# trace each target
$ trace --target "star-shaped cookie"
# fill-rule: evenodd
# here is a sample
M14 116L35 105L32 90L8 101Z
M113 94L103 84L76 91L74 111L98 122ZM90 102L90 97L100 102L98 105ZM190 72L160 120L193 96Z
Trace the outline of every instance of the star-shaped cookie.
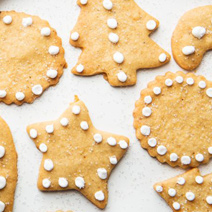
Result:
M80 192L96 206L102 209L106 206L108 199L107 185L110 174L113 169L123 156L128 148L129 142L128 138L122 136L104 132L96 129L91 122L88 111L83 102L76 97L75 102L70 104L69 108L56 120L52 121L34 124L27 127L27 131L29 135L34 141L36 146L43 154L38 182L38 188L43 191L58 191L74 189Z

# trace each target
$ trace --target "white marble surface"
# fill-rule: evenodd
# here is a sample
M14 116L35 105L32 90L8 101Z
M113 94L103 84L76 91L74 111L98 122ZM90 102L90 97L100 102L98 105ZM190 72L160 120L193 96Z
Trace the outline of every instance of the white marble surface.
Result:
M136 212L140 211L151 212L170 212L171 210L166 204L154 191L152 187L154 183L174 176L183 172L181 169L174 169L166 165L162 165L156 160L150 157L146 151L142 149L135 136L132 113L135 101L139 98L140 90L146 87L146 83L152 80L159 74L163 74L167 71L176 71L180 69L172 58L169 64L161 68L151 70L139 71L137 75L138 80L137 85L127 88L113 88L104 80L102 76L86 77L76 77L70 73L71 68L76 64L80 51L69 45L69 41L70 31L75 24L80 10L75 0L0 0L0 10L15 10L37 15L44 19L48 20L52 26L57 30L59 36L63 38L63 43L66 53L66 57L69 67L65 71L58 85L49 89L38 99L31 105L24 104L20 107L14 105L8 106L0 103L0 114L10 126L12 132L19 157L18 163L19 173L19 179L16 194L14 212L39 212L56 211L57 209L68 210L72 210L75 212L95 212L100 211L80 194L74 191L47 193L43 193L38 190L36 185L39 167L42 155L35 147L33 143L26 134L26 126L31 123L49 120L57 118L64 110L74 98L75 93L85 102L90 112L91 117L95 126L100 129L107 131L125 135L129 137L131 141L130 149L122 161L114 171L109 181L109 201L105 212ZM170 41L172 33L180 17L188 10L201 5L211 4L212 0L191 0L187 1L183 0L137 0L136 2L145 10L155 17L160 21L160 27L151 37L157 42L166 50L171 52ZM207 53L197 73L203 75L212 81L212 53ZM204 174L210 172L211 163L200 168Z

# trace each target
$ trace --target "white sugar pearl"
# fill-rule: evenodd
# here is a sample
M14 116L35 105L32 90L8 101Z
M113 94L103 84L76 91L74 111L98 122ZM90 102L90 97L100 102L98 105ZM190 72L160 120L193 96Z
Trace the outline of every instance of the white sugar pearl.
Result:
M83 178L82 177L78 177L75 179L75 183L76 187L79 187L77 188L81 189L85 187L85 182Z
M166 79L165 81L165 85L169 87L173 85L173 81L170 79Z
M0 158L3 158L5 154L5 148L2 146L0 146Z
M60 50L58 46L50 46L48 51L49 53L49 54L53 55L57 55L58 54Z
M180 210L181 207L179 203L178 202L174 202L173 205L172 205L175 210Z
M212 205L212 196L207 196L206 200L209 205Z
M192 192L187 192L186 195L186 199L189 201L193 201L195 198L195 194Z
M206 91L207 96L211 98L212 96L212 88L208 88Z
M175 80L176 80L176 82L180 84L183 83L184 80L182 76L177 76Z
M127 75L122 71L120 71L117 75L119 81L122 82L126 82L127 79Z
M98 170L97 168L97 173L99 177L99 178L105 180L103 179L107 179L108 174L107 176L107 170L104 168L99 168Z
M104 193L101 191L99 191L95 193L95 199L99 201L103 201L105 198Z
M118 143L122 150L123 149L127 149L128 147L128 143L124 140L120 140L119 143Z
M65 127L69 124L69 120L67 118L63 118L60 120L60 124Z
M202 184L204 180L202 176L196 176L195 181L197 182L195 183Z
M150 135L150 133L151 131L149 126L145 125L143 125L140 129L141 134L146 136Z
M78 32L74 32L71 34L71 38L73 41L77 41L78 40L80 36Z
M146 24L146 28L149 30L154 30L156 28L157 24L154 20L149 20Z
M78 73L82 73L84 70L84 66L82 64L78 64L80 65L77 65L76 70Z
M183 177L179 177L177 181L177 184L182 185L184 185L186 181L185 180Z
M37 95L41 95L43 91L43 89L41 85L39 84L38 84L34 86L33 85L32 90L33 94Z
M7 183L6 178L2 176L0 176L0 190L4 188L5 188L5 187Z
M60 187L65 188L68 186L68 180L65 178L61 177L60 179L59 177L58 183Z
M182 49L182 53L187 56L193 54L195 51L195 47L193 46L186 46Z
M176 192L177 193L175 189L171 188L168 190L169 197L170 196L172 197L176 196Z
M144 102L147 104L150 104L152 101L152 97L151 96L147 96L144 98Z
M30 132L30 137L33 138L37 138L38 132L37 134L37 130L33 129L31 129Z
M22 25L25 27L31 26L33 22L33 21L31 17L27 17L29 18L23 18L22 21Z
M86 5L88 1L86 0L80 0L80 2L82 5Z
M115 18L109 18L107 21L107 23L108 27L112 29L116 29L118 25L118 24Z
M49 27L45 27L41 29L41 35L46 37L50 36L51 32L51 29Z
M188 85L193 85L194 83L194 79L192 78L187 78L186 82L187 82Z
M51 125L47 125L46 128L46 132L50 134L54 132L54 127L52 123Z
M50 159L46 159L44 162L44 168L46 171L50 171L53 170L54 166L53 161Z
M12 17L8 15L6 15L3 19L3 21L4 23L9 25L10 24L12 23Z
M200 39L206 34L206 29L204 27L198 26L196 27L194 27L192 31L192 35L197 38Z
M51 69L49 69L46 74L49 78L54 79L56 78L58 74L57 70Z
M87 122L86 121L82 121L80 124L80 126L83 130L87 131L85 130L88 130L89 127Z
M114 137L111 137L107 138L107 143L111 146L115 146L117 143L116 139Z
M119 64L123 63L124 59L124 57L122 53L118 52L116 52L115 54L114 52L113 58L115 62Z
M19 101L21 101L25 98L25 94L22 92L17 92L15 96L17 97L15 98Z
M2 98L6 97L7 93L5 90L0 90L0 98Z
M165 146L161 145L159 147L158 145L157 152L159 155L165 155L167 152L167 148Z
M44 188L49 188L51 184L51 181L47 178L46 178L42 180L42 184Z
M93 137L95 142L97 143L101 143L103 139L102 135L98 133L96 133L96 135L95 133Z
M155 87L154 86L153 91L155 95L159 95L161 92L161 88L159 87Z
M212 147L209 147L208 150L209 154L212 154Z
M157 144L157 142L155 138L150 138L148 141L148 145L151 147L155 147Z
M81 111L80 106L76 105L75 104L72 108L72 113L76 115L78 115L80 112Z
M0 203L0 212L4 212L5 208L5 202L4 204L1 200Z
M175 153L171 153L170 156L170 161L172 162L176 162L178 159L179 158L177 154Z
M107 10L111 10L113 7L113 2L112 4L111 0L104 0L103 3L103 7Z
M203 89L206 88L206 82L204 81L200 81L198 85L199 87Z
M163 53L159 55L159 61L162 63L166 61L167 59L167 55L164 53Z
M152 113L152 112L151 108L147 107L145 107L142 109L142 113L145 117L149 117Z
M156 186L156 190L159 194L160 193L163 191L163 187L161 186Z
M113 43L115 44L118 43L119 39L119 36L117 34L113 33L109 33L108 39Z
M199 153L199 154L196 155L195 158L198 162L202 162L204 160L204 156L203 155Z
M48 149L46 145L47 144L41 143L39 146L40 151L44 153L47 152Z
M191 162L191 158L188 156L182 156L181 159L181 163L184 165L189 165Z
M114 165L116 165L118 162L116 156L111 156L109 159L111 164Z

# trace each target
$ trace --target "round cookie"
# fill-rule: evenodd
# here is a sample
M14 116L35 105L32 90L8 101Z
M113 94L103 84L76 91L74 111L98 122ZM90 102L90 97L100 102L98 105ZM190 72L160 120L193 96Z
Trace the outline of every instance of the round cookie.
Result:
M212 105L212 82L208 81L202 76L197 76L191 73L187 74L181 72L173 73L169 72L164 76L159 76L153 81L148 84L147 88L141 91L140 99L135 103L134 118L134 126L136 130L136 136L140 141L143 148L147 149L150 155L157 158L162 163L168 163L171 167L179 166L183 168L194 167L207 163L212 156L212 115L211 111Z
M24 102L31 103L44 92L43 91L49 87L58 83L59 79L63 73L63 68L66 67L66 62L64 58L64 50L62 46L62 42L53 28L51 28L48 22L41 19L39 17L13 11L2 11L0 14L0 101L9 104L14 103L21 106Z

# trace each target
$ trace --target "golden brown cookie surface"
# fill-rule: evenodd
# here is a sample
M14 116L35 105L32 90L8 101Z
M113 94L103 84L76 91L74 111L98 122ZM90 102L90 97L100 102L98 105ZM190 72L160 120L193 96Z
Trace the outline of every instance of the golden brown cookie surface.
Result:
M0 100L7 104L14 103L20 105L24 102L31 103L39 96L50 86L58 83L59 79L63 73L63 69L66 65L64 57L64 50L62 47L62 43L55 30L51 28L48 22L43 20L36 16L32 16L24 13L19 13L14 11L0 12L0 88Z
M208 162L212 155L212 122L211 124L212 115L211 111L212 105L212 82L208 81L202 76L197 76L191 73L186 75L182 72L173 73L169 72L164 76L159 76L153 81L148 84L147 88L141 91L140 99L136 103L134 113L134 126L136 130L136 136L140 141L143 148L147 149L150 155L157 158L161 163L168 163L171 167L179 166L183 168L195 167Z
M95 205L100 208L105 208L108 200L108 194L107 185L110 174L114 167L123 156L128 148L129 142L126 137L112 134L97 130L92 124L86 107L83 102L76 97L75 102L70 104L69 108L62 114L58 120L34 124L27 127L27 131L29 135L34 141L37 147L43 154L43 159L41 163L40 172L38 182L38 188L43 191L57 191L74 189L79 191Z
M136 82L136 72L138 69L151 68L162 66L170 60L170 55L158 46L149 36L154 31L158 28L159 22L140 8L133 0L89 0L84 5L82 1L78 0L78 3L81 8L81 12L76 25L72 31L70 41L71 45L82 48L82 53L76 66L72 69L72 73L83 76L87 76L99 74L104 74L104 76L112 86L125 86L134 85Z
M174 212L178 211L179 212L207 212L212 211L212 189L211 191L212 183L212 174L207 175L202 177L198 169L193 169L183 174L173 178L154 185L154 188L158 193L168 204Z
M212 5L206 5L208 6L199 7L191 10L184 14L181 18L173 34L172 39L172 50L174 58L178 64L180 66L185 69L190 71L195 69L199 66L206 51L212 49L212 27L211 23L212 15Z

